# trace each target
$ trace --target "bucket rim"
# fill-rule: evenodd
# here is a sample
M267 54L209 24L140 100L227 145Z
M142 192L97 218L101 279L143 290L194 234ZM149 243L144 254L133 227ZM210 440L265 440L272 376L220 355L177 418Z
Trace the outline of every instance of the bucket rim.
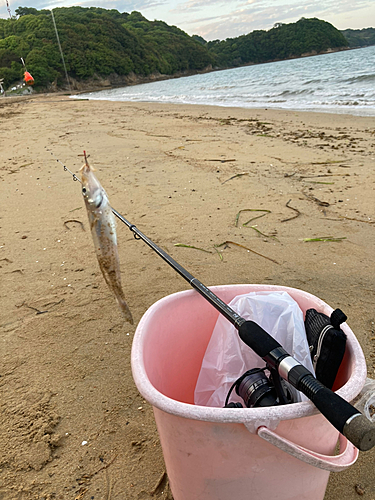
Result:
M235 408L237 409L200 406L175 400L158 391L148 378L143 358L144 332L151 322L154 311L161 306L166 307L170 303L183 296L194 295L200 295L196 290L191 289L170 294L160 299L149 307L138 324L133 340L131 355L131 362L133 378L140 393L153 407L179 417L213 422L228 423L237 423L254 425L257 421L261 422L268 421L276 424L282 420L288 420L311 416L319 413L316 407L309 401L280 406L261 408ZM344 323L341 327L347 336L347 348L350 352L353 365L353 375L336 393L350 402L359 394L366 380L367 370L365 358L359 342L348 325ZM207 287L220 297L220 292L242 290L247 287L247 292L241 292L241 294L259 291L279 291L294 292L307 299L312 299L321 307L320 311L328 315L334 310L319 298L308 292L287 286L252 284L236 284L234 285L222 285ZM200 300L206 300L202 296Z

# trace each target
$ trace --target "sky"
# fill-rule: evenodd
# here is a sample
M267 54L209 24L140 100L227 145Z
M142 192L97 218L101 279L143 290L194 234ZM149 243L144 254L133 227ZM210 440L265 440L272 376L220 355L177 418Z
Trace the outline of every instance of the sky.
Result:
M286 23L295 22L302 17L308 18L315 17L329 22L340 30L348 28L356 29L375 27L375 0L369 0L75 0L8 0L11 12L15 15L15 9L20 6L33 7L37 9L45 9L78 5L84 7L94 6L126 12L138 11L149 20L161 20L171 25L178 26L190 35L197 34L208 40L232 38L258 29L265 30L272 28L275 23ZM6 0L0 0L0 17L7 18Z

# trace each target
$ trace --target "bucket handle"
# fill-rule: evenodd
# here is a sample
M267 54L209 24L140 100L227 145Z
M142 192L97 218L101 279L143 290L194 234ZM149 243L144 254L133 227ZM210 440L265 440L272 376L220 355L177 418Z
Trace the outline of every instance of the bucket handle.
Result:
M321 469L332 472L339 472L345 470L356 462L359 453L358 449L341 434L340 435L340 454L333 456L324 455L314 452L292 442L278 435L266 427L262 426L257 429L257 435L268 442L296 458L308 464Z

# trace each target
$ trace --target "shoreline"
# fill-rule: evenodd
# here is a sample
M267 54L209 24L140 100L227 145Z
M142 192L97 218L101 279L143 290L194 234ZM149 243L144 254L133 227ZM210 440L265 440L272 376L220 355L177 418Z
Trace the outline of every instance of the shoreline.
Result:
M130 366L131 344L135 329L144 312L160 298L191 287L121 224L117 231L123 288L136 325L125 324L99 270L80 187L55 159L62 161L73 173L82 165L82 151L86 149L113 206L206 286L247 283L283 285L304 290L343 310L365 353L369 378L375 378L375 350L373 317L375 221L374 205L375 153L373 118L347 115L193 105L83 100L54 94L0 104L0 118L6 125L0 147L0 180L3 196L0 248L0 279L4 289L0 326L3 369L0 387L3 417L0 421L0 448L3 452L1 493L9 500L17 500L21 490L24 500L60 496L105 498L110 483L113 497L172 500L152 410L134 387ZM359 490L371 498L375 496L374 450L362 454L348 471L331 475L324 500L357 500ZM253 209L267 211L267 215L251 223L262 235L247 224ZM307 242L303 239L330 236L340 241ZM199 249L176 246L182 243Z
M345 107L339 107L336 109L331 108L329 109L316 108L312 109L303 109L294 107L258 106L260 107L242 106L235 106L232 104L225 105L205 103L206 104L196 103L189 103L185 102L181 103L177 102L167 101L160 102L144 100L129 100L97 98L82 97L76 100L80 100L105 101L110 102L121 102L133 104L139 103L143 104L147 103L149 104L156 103L161 105L165 104L169 105L184 106L201 106L216 107L226 109L240 109L257 112L258 111L276 111L287 112L310 113L318 113L336 115L349 115L355 117L371 118L375 116L375 108L370 108L371 112L367 114L361 114L352 112L352 111L361 109L361 107L353 107L353 110L345 111ZM92 93L91 91L72 95L69 97L72 99L76 96ZM108 89L102 89L94 92L100 92Z
M355 118L372 119L375 115L375 108L372 114L359 114L344 111L340 112L336 110L310 109L308 110L295 108L261 107L243 107L230 105L226 106L215 104L182 103L168 102L142 101L99 99L81 98L76 96L89 93L90 92L84 91L73 94L68 94L63 91L61 92L55 92L39 94L33 94L25 96L9 96L7 100L0 99L0 107L10 105L24 101L31 101L35 99L45 99L52 102L58 97L62 98L55 102L74 101L87 101L100 102L132 104L142 104L166 106L177 106L218 108L225 110L242 110L254 113L263 112L298 113L305 114L330 115L343 117L346 116ZM98 89L91 92L99 92L106 89Z
M157 72L146 76L141 76L132 72L127 75L122 76L115 74L104 76L95 75L92 79L88 79L84 81L79 81L70 77L71 81L75 87L75 91L74 95L79 95L83 93L87 93L118 89L120 88L145 84L160 81L176 79L214 72L230 70L250 66L256 66L278 62L302 59L312 57L367 48L374 45L359 47L345 47L334 49L328 49L319 53L310 53L299 56L291 57L283 59L277 59L259 63L248 63L237 66L222 68L208 66L202 70L187 70L170 75L161 74ZM56 87L32 94L44 95L64 93L65 94L70 91L65 87L58 88ZM23 95L9 96L5 93L2 97L29 97ZM98 81L103 83L97 84Z
M263 112L276 113L296 113L316 115L332 115L340 117L346 116L361 119L372 119L375 115L375 108L373 111L374 114L353 114L349 112L339 112L335 110L321 110L323 109L306 110L293 108L261 107L248 107L234 106L230 105L226 106L215 104L180 103L168 102L142 101L99 99L93 99L82 97L75 97L80 95L90 93L86 91L70 94L64 91L56 92L33 94L22 96L7 96L6 100L0 99L0 107L14 104L22 101L43 100L47 102L56 102L75 101L80 102L89 101L96 102L119 103L134 105L138 104L143 105L173 106L180 107L201 107L216 108L224 110L242 110L251 113ZM110 89L98 89L91 92L97 92ZM56 101L56 97L61 99Z

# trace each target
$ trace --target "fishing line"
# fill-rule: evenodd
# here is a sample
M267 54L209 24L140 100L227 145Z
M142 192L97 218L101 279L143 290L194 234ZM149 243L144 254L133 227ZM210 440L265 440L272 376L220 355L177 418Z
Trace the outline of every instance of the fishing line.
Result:
M50 152L50 153L55 159L58 162L62 165L65 171L69 172L72 176L74 181L77 181L81 183L82 184L81 180L65 165L58 159L50 149L46 148L46 151Z
M257 324L251 320L247 321L239 315L195 277L187 271L163 250L154 243L118 212L112 208L114 215L132 231L137 239L141 239L149 246L186 280L197 291L230 322L235 326L242 341L267 363L270 368L274 370L276 374L307 396L332 425L359 449L365 452L375 446L375 426L370 420L340 396L323 385L313 374L297 361L270 335ZM56 161L62 164L65 170L71 174L74 180L80 181L77 176L66 167L60 160L55 157Z

